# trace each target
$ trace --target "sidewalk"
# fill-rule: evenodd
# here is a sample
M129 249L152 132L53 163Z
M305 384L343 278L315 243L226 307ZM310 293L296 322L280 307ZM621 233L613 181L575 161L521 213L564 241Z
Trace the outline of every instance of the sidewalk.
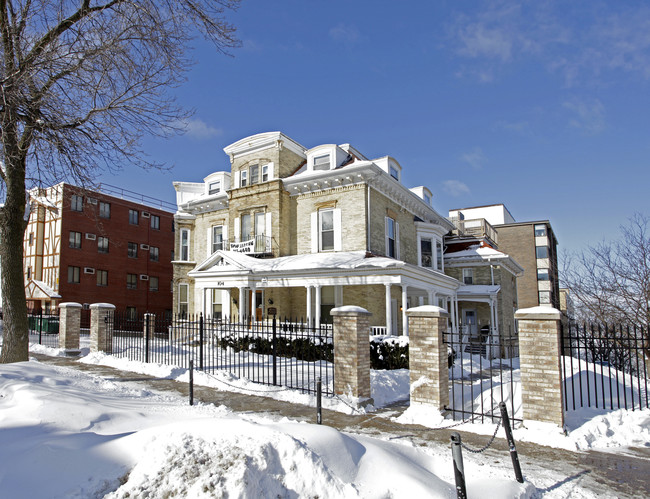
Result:
M586 452L572 452L518 441L517 448L523 475L536 469L550 470L567 478L552 488L567 484L574 483L605 497L650 497L650 449L636 449L626 450L627 454L592 451ZM387 416L397 416L405 409L406 405L387 408L369 415L348 415L323 409L323 424L348 432L391 439L410 439L416 446L443 447L448 452L451 433L457 429L425 430L418 426L399 425L389 420ZM283 417L312 423L316 423L316 410L312 407L279 401L265 397L222 391L195 385L194 390L195 401L227 406L233 411L243 413L262 413L279 419ZM189 385L178 381L154 378L146 375L118 370L110 367L76 362L74 358L52 357L33 353L29 355L41 362L72 368L115 381L139 383L154 391L176 393L189 399ZM501 429L494 444L481 455L489 462L510 462L509 450ZM489 436L460 432L463 442L474 448L480 448L488 442Z

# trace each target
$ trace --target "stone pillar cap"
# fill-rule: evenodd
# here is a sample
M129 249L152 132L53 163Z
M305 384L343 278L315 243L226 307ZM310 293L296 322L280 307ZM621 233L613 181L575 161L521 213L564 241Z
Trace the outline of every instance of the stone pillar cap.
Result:
M561 312L555 308L547 306L537 306L523 309L520 309L515 312L515 319L534 320L561 320Z
M58 308L82 308L82 306L80 303L74 302L63 302L59 304L58 303Z
M330 313L333 315L348 315L352 314L371 315L367 310L363 308L358 306L349 305L347 306L343 306L332 309Z
M114 309L116 308L115 305L107 303L94 303L90 305L91 310L92 309L97 309L101 308L110 309Z
M431 305L422 305L424 306L413 307L406 310L406 316L415 315L433 317L448 317L449 315L446 309L437 306Z

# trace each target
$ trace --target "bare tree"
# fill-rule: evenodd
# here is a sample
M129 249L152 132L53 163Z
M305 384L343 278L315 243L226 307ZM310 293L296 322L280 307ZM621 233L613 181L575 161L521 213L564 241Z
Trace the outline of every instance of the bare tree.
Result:
M4 340L0 362L22 361L28 359L28 336L23 267L26 192L31 188L68 180L90 186L97 169L113 169L126 164L148 167L162 166L149 160L140 147L142 137L147 134L166 136L179 131L188 114L177 105L168 91L182 82L184 74L193 61L187 56L188 43L199 33L212 42L220 53L237 45L233 27L225 20L225 13L238 7L239 0L23 0L0 2L0 40L2 51L0 59L0 203L0 249L4 326Z
M614 241L602 242L574 255L565 256L563 264L562 279L571 292L577 308L577 318L601 324L635 326L643 332L643 353L646 365L650 371L650 339L648 335L648 326L650 322L650 219L645 215L637 213L629 219L628 224L620 227L620 237Z

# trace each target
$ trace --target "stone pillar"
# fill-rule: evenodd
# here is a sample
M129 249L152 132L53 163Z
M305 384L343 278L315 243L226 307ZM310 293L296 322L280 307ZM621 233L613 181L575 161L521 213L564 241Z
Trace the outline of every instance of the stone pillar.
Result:
M549 307L535 307L517 310L515 317L518 321L523 419L555 423L561 428L564 424L563 389L560 360L560 325L561 313L557 309Z
M80 322L82 305L74 302L65 302L59 304L59 348L65 349L66 355L78 355L80 352Z
M334 394L350 396L359 406L373 403L370 388L370 347L369 343L370 325L370 313L361 307L351 306L345 306L332 309L334 340Z
M432 305L410 308L407 312L409 323L409 358L410 380L410 404L424 404L432 406L441 411L449 404L449 374L447 345L443 341L443 333L447 332L448 319L449 315L445 309Z
M113 344L112 330L109 326L109 322L112 324L115 306L107 303L96 303L90 305L91 315L90 352L96 352L100 351L108 353L112 353L112 342Z

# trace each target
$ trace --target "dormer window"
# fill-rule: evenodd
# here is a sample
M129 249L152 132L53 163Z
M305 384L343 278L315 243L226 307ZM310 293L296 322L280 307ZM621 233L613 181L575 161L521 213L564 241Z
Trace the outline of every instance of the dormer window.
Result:
M313 160L313 171L330 170L330 157L329 153L324 155L316 156Z
M392 177L397 180L399 181L399 173L398 169L391 165L389 168L389 172L391 176Z
M424 200L426 204L431 205L431 197L425 193L424 196Z
M209 195L217 194L220 192L221 188L221 181L214 181L209 184Z

